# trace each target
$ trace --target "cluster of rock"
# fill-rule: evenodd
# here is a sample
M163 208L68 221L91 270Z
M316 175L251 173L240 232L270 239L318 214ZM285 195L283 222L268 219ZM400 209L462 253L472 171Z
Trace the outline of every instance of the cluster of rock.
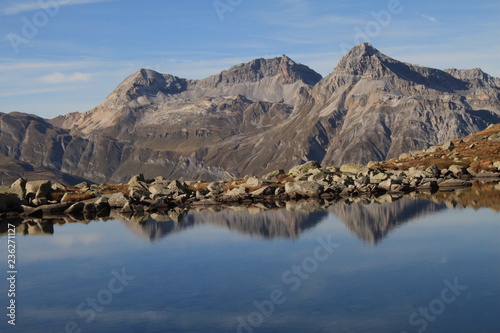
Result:
M26 181L20 178L9 187L3 187L0 191L0 213L32 217L56 214L107 216L112 208L124 213L133 212L155 212L180 207L199 205L215 205L223 203L238 203L249 204L258 202L283 201L313 198L329 199L343 197L376 197L387 194L401 195L413 192L434 192L440 189L448 190L472 186L472 182L479 174L473 175L463 166L453 165L445 169L439 169L435 164L428 167L412 167L405 171L381 169L373 165L366 166L353 163L344 164L340 168L334 167L322 168L318 162L312 161L292 168L287 173L282 169L260 177L248 176L243 179L210 182L196 181L182 182L178 180L166 180L162 177L146 180L142 174L132 177L128 184L110 185L91 185L84 183L68 188L61 184L48 181ZM500 162L495 163L496 172L488 172L487 176L494 180L500 178Z

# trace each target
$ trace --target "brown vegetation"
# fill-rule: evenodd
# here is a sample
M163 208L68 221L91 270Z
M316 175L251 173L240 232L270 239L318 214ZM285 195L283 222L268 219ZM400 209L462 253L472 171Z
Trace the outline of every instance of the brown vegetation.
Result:
M62 203L69 202L77 202L86 200L90 199L95 198L95 194L86 192L82 192L84 193L67 193L66 197L62 200L61 201Z
M127 184L106 184L100 186L99 191L104 194L112 194L116 193L121 192L125 194L128 194L130 190L130 186Z
M500 160L500 142L488 139L489 137L500 133L500 124L497 124L485 130L460 139L451 140L455 146L452 150L442 150L434 152L423 152L412 153L413 156L401 159L392 159L388 161L378 163L376 167L399 170L406 170L411 167L427 167L433 164L437 165L441 169L447 168L452 165L461 165L467 168L471 168L474 172L478 172L482 170L489 171L496 171L492 164Z

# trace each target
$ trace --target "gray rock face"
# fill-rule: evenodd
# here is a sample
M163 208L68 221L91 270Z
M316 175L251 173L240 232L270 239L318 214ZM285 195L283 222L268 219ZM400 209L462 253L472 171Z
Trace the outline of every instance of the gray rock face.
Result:
M190 80L142 69L127 78L97 107L84 113L73 113L50 120L18 113L0 114L0 154L27 163L101 183L128 182L132 174L141 173L148 179L161 175L169 179L202 179L210 181L251 174L259 176L278 169L288 169L307 160L315 160L326 166L389 159L411 151L418 150L481 130L492 123L500 122L500 80L478 70L440 70L403 63L386 56L367 43L355 47L340 61L331 74L324 78L307 67L297 63L285 56L272 59L259 59L236 66L203 80Z

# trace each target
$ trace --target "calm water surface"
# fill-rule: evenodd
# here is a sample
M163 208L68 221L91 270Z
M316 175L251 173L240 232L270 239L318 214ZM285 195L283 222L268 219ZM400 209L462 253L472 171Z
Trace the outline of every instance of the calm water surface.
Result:
M190 212L178 222L169 221L165 216L156 215L141 221L120 217L104 222L53 224L31 222L17 228L17 314L15 327L8 326L6 315L8 285L5 278L0 283L2 310L1 332L415 332L500 332L500 215L489 209L453 209L425 200L402 199L393 203L364 205L336 204L324 211L302 212L283 210L262 211L258 209ZM3 254L7 240L4 233L0 240ZM6 276L7 266L5 255L0 266Z

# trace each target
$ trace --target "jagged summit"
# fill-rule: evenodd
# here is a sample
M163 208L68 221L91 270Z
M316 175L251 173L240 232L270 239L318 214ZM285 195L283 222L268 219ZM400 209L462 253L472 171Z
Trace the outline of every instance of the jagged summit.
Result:
M375 68L380 66L380 58L388 58L370 44L368 43L363 43L354 47L340 60L338 64L334 69L333 73L337 74L361 75L365 72L370 69L374 70Z
M214 88L223 85L231 85L245 83L253 83L258 82L264 79L277 78L282 84L293 84L299 81L309 85L315 85L323 76L306 66L297 63L285 55L269 59L259 58L249 62L236 65L218 74L199 81L199 85L204 86L210 86Z

